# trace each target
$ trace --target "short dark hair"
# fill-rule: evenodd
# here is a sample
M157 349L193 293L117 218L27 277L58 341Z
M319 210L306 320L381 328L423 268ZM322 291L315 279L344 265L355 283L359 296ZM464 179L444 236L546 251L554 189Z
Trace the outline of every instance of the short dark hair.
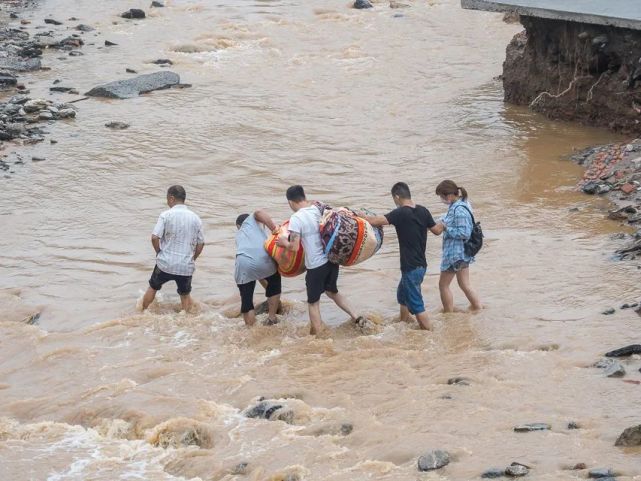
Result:
M286 193L286 197L288 201L299 202L306 200L304 189L301 185L295 185L288 188Z
M186 192L184 188L180 185L174 185L170 187L169 187L167 192L167 196L172 196L176 198L178 200L184 202L186 199Z
M402 182L398 182L392 186L391 192L393 196L397 196L403 199L411 199L411 193L409 187L406 183Z
M248 214L244 213L246 214L241 214L237 217L236 221L236 225L241 227L244 222L249 216L249 214Z

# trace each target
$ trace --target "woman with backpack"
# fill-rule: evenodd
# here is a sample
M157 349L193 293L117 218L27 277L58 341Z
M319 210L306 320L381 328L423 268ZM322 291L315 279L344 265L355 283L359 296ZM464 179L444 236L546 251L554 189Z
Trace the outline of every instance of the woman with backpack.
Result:
M459 286L469 301L471 310L480 310L482 306L478 297L471 287L469 273L469 267L482 244L482 233L479 224L476 224L466 190L450 180L445 180L436 187L436 193L444 204L448 205L448 210L441 220L439 226L442 226L443 240L443 249L439 287L444 313L454 312L453 296L449 286L455 276Z

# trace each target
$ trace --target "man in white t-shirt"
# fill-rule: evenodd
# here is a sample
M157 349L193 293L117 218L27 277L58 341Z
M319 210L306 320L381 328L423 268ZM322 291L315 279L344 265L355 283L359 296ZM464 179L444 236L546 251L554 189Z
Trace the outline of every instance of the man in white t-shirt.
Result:
M157 292L166 282L173 281L177 284L177 291L180 297L182 309L188 312L192 308L191 289L192 276L195 270L195 262L203 250L204 244L203 228L201 219L184 204L186 197L185 189L179 185L174 185L168 189L166 199L170 209L161 213L152 234L151 242L156 254L156 265L150 278L149 285L142 302L143 311L154 301Z
M320 210L311 203L307 201L303 187L299 185L288 187L286 195L289 205L294 212L289 221L290 238L279 237L277 244L294 252L298 250L301 242L303 247L305 256L307 300L308 304L310 321L310 334L314 335L319 333L324 326L320 311L320 298L324 292L337 306L349 315L353 321L359 324L364 322L363 318L356 316L346 300L338 291L337 283L339 272L339 265L329 262L322 243L320 233L320 223L321 215Z

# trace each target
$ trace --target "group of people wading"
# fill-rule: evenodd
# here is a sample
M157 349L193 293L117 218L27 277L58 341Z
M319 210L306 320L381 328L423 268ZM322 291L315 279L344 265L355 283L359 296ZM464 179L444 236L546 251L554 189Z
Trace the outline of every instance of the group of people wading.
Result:
M482 306L470 283L469 266L474 260L474 254L467 248L476 226L466 190L449 179L437 185L436 193L449 210L436 222L428 209L413 202L408 184L401 182L395 183L390 192L396 208L383 216L372 216L362 212L355 212L375 227L390 225L395 227L399 243L401 278L397 288L397 300L400 307L400 321L408 321L413 314L421 329L430 330L431 326L424 304L421 287L427 269L426 252L427 231L444 236L439 289L444 312L454 312L453 296L450 287L454 277L469 301L471 310L479 310ZM142 302L143 311L152 303L158 290L168 281L175 281L183 310L188 311L192 308L191 283L196 261L204 247L203 223L198 216L185 206L186 192L182 186L176 185L167 190L167 202L169 209L161 213L152 234L151 241L156 253L156 263ZM338 289L339 265L329 261L321 239L320 229L321 211L306 197L303 186L295 185L287 188L286 197L293 214L289 221L289 236L281 235L276 242L279 246L294 253L303 247L306 272L305 277L311 334L318 334L323 327L320 309L320 300L323 292L358 325L363 326L366 321L363 316L358 316ZM269 232L278 233L279 227L263 209L250 214L241 214L237 219L235 278L241 297L241 311L246 325L251 326L257 321L253 300L256 282L260 282L265 289L268 307L267 325L278 323L277 315L282 288L281 278L276 264L263 247Z

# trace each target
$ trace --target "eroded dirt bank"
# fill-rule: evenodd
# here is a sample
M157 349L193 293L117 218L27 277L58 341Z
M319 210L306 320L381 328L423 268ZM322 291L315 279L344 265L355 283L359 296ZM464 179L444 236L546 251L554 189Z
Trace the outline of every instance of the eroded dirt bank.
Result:
M627 29L522 16L521 21L526 30L516 35L508 46L503 73L503 82L506 102L527 106L553 119L572 120L595 126L606 127L618 132L641 133L641 32Z

